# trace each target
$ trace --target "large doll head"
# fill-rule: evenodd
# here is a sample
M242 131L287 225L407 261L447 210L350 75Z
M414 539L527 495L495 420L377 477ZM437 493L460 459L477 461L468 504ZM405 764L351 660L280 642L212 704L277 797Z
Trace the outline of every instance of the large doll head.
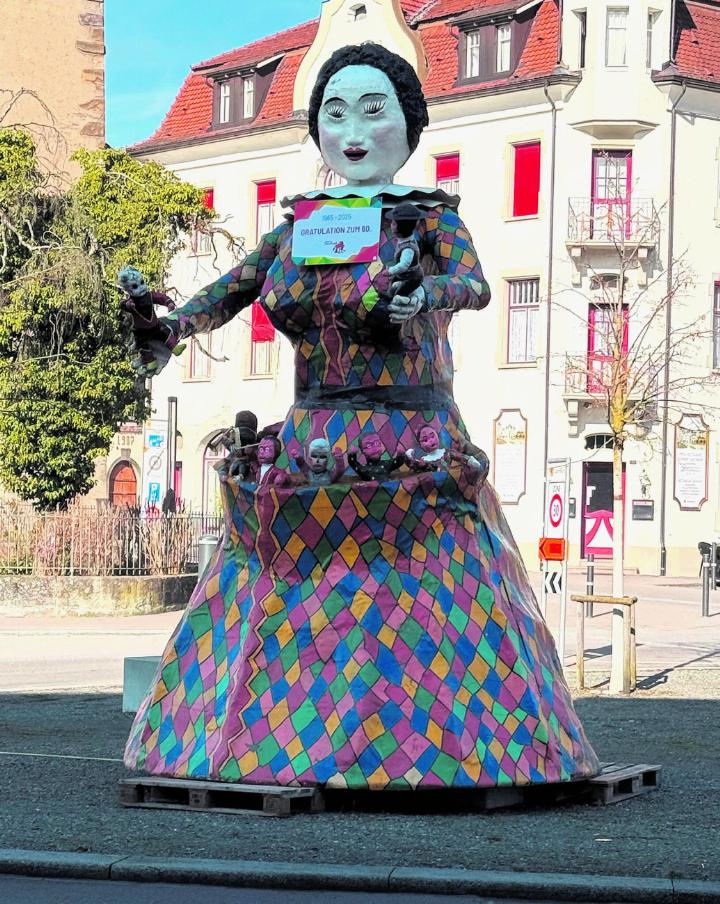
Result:
M351 185L380 185L392 182L397 172L417 147L422 132L429 120L420 82L412 66L401 57L375 43L345 46L335 52L321 69L311 96L308 114L310 135L318 146L325 163Z

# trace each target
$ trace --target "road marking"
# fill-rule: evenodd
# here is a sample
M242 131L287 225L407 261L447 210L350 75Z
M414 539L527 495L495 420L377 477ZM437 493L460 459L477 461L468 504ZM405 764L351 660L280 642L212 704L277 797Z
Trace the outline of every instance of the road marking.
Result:
M93 757L69 755L45 754L14 751L6 751L0 750L0 756L30 757L33 758L48 758L72 760L90 761L105 762L122 763L122 759L115 758Z

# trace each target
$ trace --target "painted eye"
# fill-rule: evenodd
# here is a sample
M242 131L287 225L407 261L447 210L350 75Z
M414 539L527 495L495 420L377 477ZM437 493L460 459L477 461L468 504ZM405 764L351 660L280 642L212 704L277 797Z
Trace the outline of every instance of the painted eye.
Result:
M344 115L345 109L342 105L331 105L327 107L326 106L325 110L328 116L335 119L340 119Z
M380 112L384 109L385 101L379 100L375 100L367 103L364 108L364 112L369 115L374 115Z

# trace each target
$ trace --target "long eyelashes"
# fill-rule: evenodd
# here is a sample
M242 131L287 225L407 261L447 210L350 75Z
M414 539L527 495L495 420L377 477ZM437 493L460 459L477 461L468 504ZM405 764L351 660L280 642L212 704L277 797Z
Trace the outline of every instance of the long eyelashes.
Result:
M365 105L364 110L365 113L372 115L376 114L380 112L384 109L385 102L380 100L374 100L376 101L371 101Z
M365 104L363 108L364 113L368 115L376 115L383 111L386 102L382 100L374 100ZM342 119L346 112L346 107L338 104L325 106L325 112L330 118L337 119Z

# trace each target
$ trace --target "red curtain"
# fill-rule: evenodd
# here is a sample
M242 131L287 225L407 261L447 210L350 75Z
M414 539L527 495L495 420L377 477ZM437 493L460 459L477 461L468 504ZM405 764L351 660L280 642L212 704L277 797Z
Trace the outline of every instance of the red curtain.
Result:
M252 342L258 342L273 341L275 337L275 330L263 308L257 302L252 305Z
M514 151L514 181L513 204L513 217L536 215L539 209L541 146L539 141L515 146Z
M446 180L459 179L460 169L460 159L459 154L452 154L436 158L436 182Z
M276 180L269 180L260 183L256 183L257 191L257 205L277 202L276 201Z

